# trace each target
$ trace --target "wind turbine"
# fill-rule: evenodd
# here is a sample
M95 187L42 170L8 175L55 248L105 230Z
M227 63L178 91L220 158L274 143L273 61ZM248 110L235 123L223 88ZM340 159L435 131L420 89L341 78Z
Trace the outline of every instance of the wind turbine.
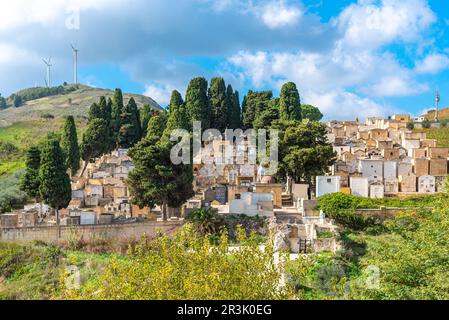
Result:
M47 87L51 87L51 57L48 60L42 59L45 64L46 64L47 68L47 79L46 83Z
M78 70L77 72L78 66L78 54L79 50L75 46L71 44L72 49L74 58L74 84L77 85L78 83Z

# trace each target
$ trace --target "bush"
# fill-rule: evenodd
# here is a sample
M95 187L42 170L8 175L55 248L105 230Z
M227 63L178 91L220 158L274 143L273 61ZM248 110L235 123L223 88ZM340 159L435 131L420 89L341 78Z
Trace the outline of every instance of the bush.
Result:
M409 122L410 123L407 123L406 127L408 128L406 129L413 130L414 128L414 123L413 122Z
M19 173L11 175L5 176L0 176L0 213L10 212L13 208L23 205L27 200L27 196L24 192L19 189L19 182L20 176L23 172L19 172Z
M41 119L42 118L47 120L56 118L51 114L49 113L45 113L41 115Z
M432 128L431 127L431 122L427 119L425 119L422 123L422 127L426 129Z
M18 149L15 145L9 142L4 142L0 141L0 160L4 160L9 158L12 156L17 154L19 150Z

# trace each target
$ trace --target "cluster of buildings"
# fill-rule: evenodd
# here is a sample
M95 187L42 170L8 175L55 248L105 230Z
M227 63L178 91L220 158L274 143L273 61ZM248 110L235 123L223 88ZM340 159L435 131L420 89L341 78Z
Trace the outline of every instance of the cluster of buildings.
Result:
M431 193L443 191L444 183L448 173L449 148L438 147L436 139L427 139L425 132L417 132L407 129L407 123L413 121L409 115L395 115L390 118L368 118L365 123L347 121L341 122L335 121L328 123L328 139L332 144L338 160L331 169L331 175L316 177L316 197L333 192L341 192L361 197L382 198L386 196L396 196Z

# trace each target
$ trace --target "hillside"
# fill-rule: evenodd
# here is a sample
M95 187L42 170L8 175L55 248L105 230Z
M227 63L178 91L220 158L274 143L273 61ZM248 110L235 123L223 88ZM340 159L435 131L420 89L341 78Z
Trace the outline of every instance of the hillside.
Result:
M78 116L83 116L87 115L89 108L93 102L98 102L101 96L111 97L114 91L103 89L94 88L86 86L79 85L77 90L63 94L55 95L25 102L22 106L17 108L11 107L0 111L0 127L6 127L20 121L39 120L43 114L50 114L57 118L69 115ZM139 94L124 94L125 105L132 96L139 107L148 104L156 109L161 109L157 102L150 98ZM17 92L19 93L25 90Z
M449 119L449 106L448 108L440 109L439 112L439 118L440 120L445 119ZM427 113L423 115L426 119L433 121L435 117L435 109L428 111Z

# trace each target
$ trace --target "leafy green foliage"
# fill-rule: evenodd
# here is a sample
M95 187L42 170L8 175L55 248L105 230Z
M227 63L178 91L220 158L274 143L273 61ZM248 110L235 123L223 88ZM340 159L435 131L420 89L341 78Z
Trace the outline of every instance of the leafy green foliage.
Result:
M19 189L19 182L22 171L20 171L15 173L6 175L1 177L0 182L0 213L10 212L13 208L21 206L26 202L28 197L26 193Z
M317 107L310 105L301 105L301 118L304 119L308 119L312 121L321 121L321 120L323 117L323 115Z
M255 236L247 237L243 229L239 233L240 248L231 252L228 248L229 244L225 233L221 234L219 246L215 246L211 244L208 237L198 237L193 231L191 225L186 225L181 232L172 238L163 236L151 242L138 245L128 259L113 259L102 274L91 280L78 290L63 290L58 298L71 299L143 299L156 300L185 299L189 300L206 299L212 300L217 299L246 300L259 299L281 299L290 297L290 291L285 288L277 288L283 272L282 265L277 265L274 259L272 247L267 246L265 250L259 249Z
M188 86L185 99L186 107L186 111L188 116L189 122L189 126L192 126L193 121L201 121L202 127L203 129L210 128L211 120L211 111L209 105L207 89L208 84L206 78L198 77L191 80Z
M138 109L134 99L131 98L125 108L123 108L120 120L121 126L117 138L118 145L123 148L129 148L131 147L140 140L142 134L141 129L140 117Z
M194 195L192 183L193 177L192 166L182 164L178 165L174 165L170 158L170 153L173 143L157 141L149 132L146 138L142 140L131 149L129 150L129 154L133 161L135 166L134 170L130 173L127 181L130 192L133 197L133 202L141 207L153 207L158 204L162 207L163 217L166 221L167 206L174 207L179 207L188 199Z
M49 139L44 145L41 151L41 159L39 173L40 186L39 187L40 196L44 202L56 210L67 207L71 199L71 188L70 179L66 172L66 168L64 162L64 155L57 140L53 139Z
M211 122L210 127L218 130L223 133L227 127L229 122L228 120L229 112L232 106L231 101L227 96L227 90L224 79L220 77L211 79L210 86L208 93L211 117Z
M184 103L181 95L178 91L174 90L172 93L171 99L169 107L170 112L165 129L163 135L166 139L170 140L170 136L173 130L180 129L187 129L189 126L188 119Z
M427 119L425 119L422 123L422 127L425 129L429 129L431 126L431 122Z
M293 178L296 182L304 181L310 184L312 181L312 177L324 174L335 161L335 155L331 144L327 141L326 134L326 124L313 121L304 120L303 122L297 121L276 121L272 127L280 129L280 152L279 159L281 159L279 174L282 179L282 174L286 174Z
M226 95L228 100L228 104L229 110L227 111L229 116L228 119L228 127L231 129L236 129L241 128L241 113L239 97L239 92L237 91L234 92L232 86L229 84L227 88L227 92Z
M413 130L414 128L415 127L413 122L409 122L406 124L406 128L410 130Z
M20 180L20 190L24 191L28 196L37 200L40 199L40 193L39 189L40 187L40 183L39 172L41 159L40 156L40 151L38 147L32 147L27 151L26 162L26 167L25 172L22 176Z
M72 116L67 117L63 128L61 142L61 146L65 156L65 166L71 170L72 175L76 175L77 172L80 168L80 153L76 128L74 117Z
M0 110L2 109L6 109L7 107L7 103L5 98L0 94Z
M266 110L268 106L270 101L273 97L272 91L266 91L256 92L249 90L247 94L244 98L242 107L243 117L243 127L246 129L254 127L254 123L256 116Z
M256 115L255 119L253 123L253 128L257 130L260 129L268 129L273 123L275 121L279 119L279 98L273 98L268 104L267 108Z
M288 82L282 86L281 91L279 105L280 115L280 119L285 120L301 120L301 105L299 93L296 87L296 84L292 82Z
M121 127L121 116L124 106L123 99L123 95L121 89L116 89L113 96L112 100L111 119L111 124L115 138L119 133L119 131Z

